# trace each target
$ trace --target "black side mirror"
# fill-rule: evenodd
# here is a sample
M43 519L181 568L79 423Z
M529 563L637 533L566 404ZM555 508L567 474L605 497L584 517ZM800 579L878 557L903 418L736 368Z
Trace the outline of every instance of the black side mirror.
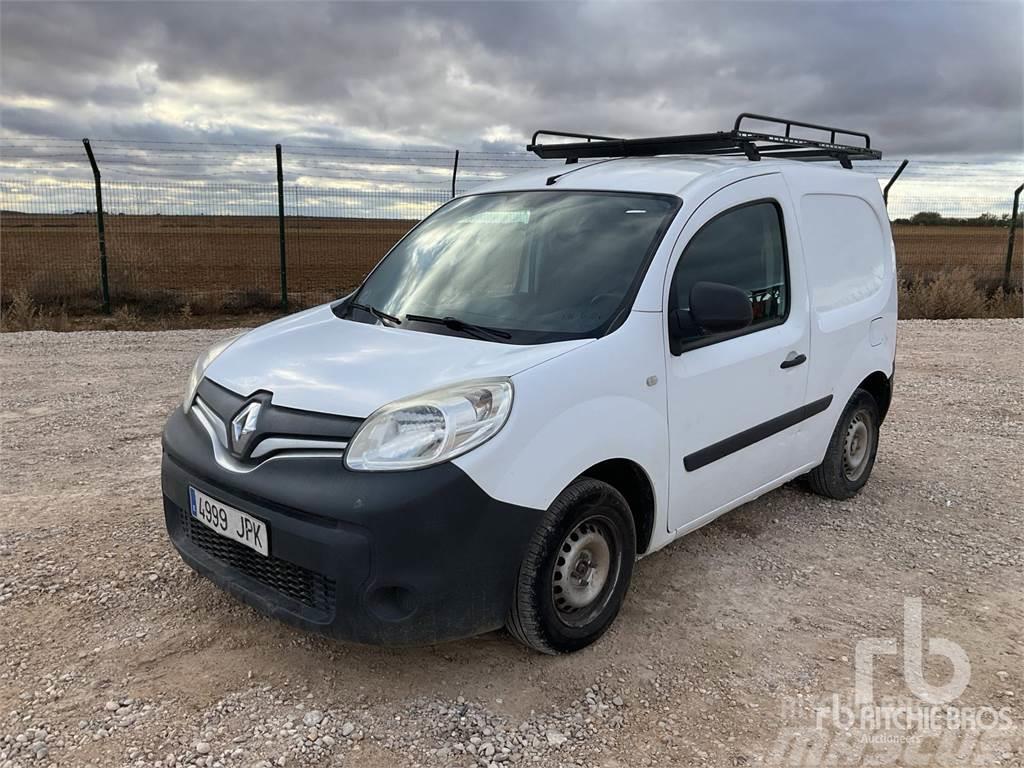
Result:
M690 293L690 313L695 323L707 333L720 333L741 330L752 323L752 307L749 295L745 291L730 285L713 282L697 282L692 287Z
M752 305L747 293L733 286L714 282L698 282L692 286L689 298L689 309L673 308L668 314L670 351L674 355L681 354L685 343L699 339L705 334L714 334L740 330L752 323Z

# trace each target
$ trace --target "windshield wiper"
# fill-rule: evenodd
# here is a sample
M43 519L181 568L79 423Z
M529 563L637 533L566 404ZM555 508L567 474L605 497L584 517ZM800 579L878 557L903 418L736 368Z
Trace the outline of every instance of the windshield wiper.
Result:
M400 325L402 321L399 318L384 312L372 306L363 304L356 302L350 302L349 306L358 309L365 311L382 320L386 320L396 325Z
M441 318L411 314L407 314L406 319L410 321L438 324L454 330L469 333L480 338L486 335L510 340L513 336L505 330L465 322L454 317L448 316Z

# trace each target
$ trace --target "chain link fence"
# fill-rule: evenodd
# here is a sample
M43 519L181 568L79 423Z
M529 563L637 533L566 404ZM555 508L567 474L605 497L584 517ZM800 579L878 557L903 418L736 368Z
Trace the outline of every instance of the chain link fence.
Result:
M937 201L935 197L901 194L894 189L888 203L900 277L909 280L928 280L956 270L968 270L980 285L991 287L1005 282L1010 287L1020 287L1024 249L1024 240L1021 236L1021 217L1018 211L1011 261L1007 262L1013 203L1013 191L1003 196L975 196Z
M141 313L223 314L313 305L341 295L354 286L407 230L452 196L450 182L383 184L369 180L352 180L324 186L282 184L280 197L277 183L220 183L181 181L106 181L102 182L109 298L112 307L127 306ZM0 181L0 299L6 303L19 293L40 306L58 306L70 313L89 313L103 308L95 187L92 181L13 181ZM979 285L1020 287L1024 237L1018 231L1012 253L1012 268L1006 272L1013 192L989 198L938 199L900 194L898 182L888 200L900 275L903 280L928 280L961 267L969 270Z
M187 310L195 314L227 313L280 307L282 272L286 280L289 307L307 306L336 297L355 285L406 231L450 197L450 189L381 190L377 189L331 189L284 185L284 256L282 260L277 184L205 184L104 181L103 186L107 273L111 305L126 305L150 313ZM96 311L103 300L93 184L76 182L48 183L0 181L0 283L4 303L21 291L40 306L61 305L73 312Z

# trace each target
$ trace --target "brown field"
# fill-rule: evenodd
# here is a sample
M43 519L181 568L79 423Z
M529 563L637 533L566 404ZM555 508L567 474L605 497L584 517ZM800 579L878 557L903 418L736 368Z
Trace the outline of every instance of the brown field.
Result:
M107 216L105 222L111 303L148 304L181 306L188 302L193 312L247 310L276 305L280 297L280 260L278 220L274 217ZM66 303L71 306L95 304L100 294L98 243L95 215L45 216L4 212L0 217L0 284L5 301L22 289L38 304ZM286 221L287 278L290 301L298 305L311 304L340 294L357 283L394 243L417 222L404 220L289 217Z
M902 277L933 277L939 273L962 267L970 268L980 280L995 281L1003 278L1009 230L999 227L935 226L894 225L893 231L898 267ZM1021 279L1022 255L1024 251L1024 231L1018 230L1014 243L1013 274L1018 285Z
M275 217L207 216L116 216L106 217L109 283L112 303L155 313L187 309L196 315L276 307L280 295L279 227ZM94 215L44 215L3 212L0 216L0 290L4 302L21 292L40 305L65 304L71 312L95 309L100 298L98 245ZM288 217L286 224L289 299L294 306L308 305L336 296L353 286L415 222L404 220ZM1008 230L994 227L923 226L898 225L893 230L902 278L931 277L958 267L968 267L980 281L991 284L1002 278ZM1014 272L1019 282L1024 246L1024 232L1016 240Z

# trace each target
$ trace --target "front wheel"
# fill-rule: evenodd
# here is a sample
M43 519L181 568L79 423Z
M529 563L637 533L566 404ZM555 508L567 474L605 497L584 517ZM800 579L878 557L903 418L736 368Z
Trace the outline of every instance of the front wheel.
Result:
M856 389L839 420L831 439L823 463L809 473L808 482L814 492L833 499L848 499L855 495L868 480L875 460L878 444L880 417L877 402L871 394L863 389Z
M532 538L520 569L513 604L505 626L517 639L538 651L551 654L575 651L592 643L604 633L618 614L631 578L636 552L636 535L632 516L625 498L609 484L589 478L580 478L563 491L550 507Z

